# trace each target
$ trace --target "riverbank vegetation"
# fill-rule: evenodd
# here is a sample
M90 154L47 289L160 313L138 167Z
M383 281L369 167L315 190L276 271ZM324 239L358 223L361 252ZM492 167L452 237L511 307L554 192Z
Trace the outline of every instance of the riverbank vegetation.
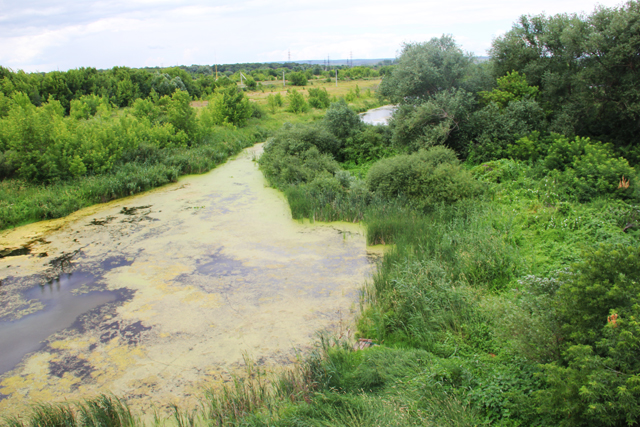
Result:
M364 220L369 243L393 243L363 294L357 334L379 345L365 350L336 346L327 348L322 363L332 379L311 404L320 413L325 402L335 398L332 424L370 424L367 417L382 407L389 424L466 425L636 425L640 418L639 305L638 187L637 125L637 58L620 53L637 49L631 30L640 17L639 3L631 2L617 9L599 8L589 16L573 15L522 17L509 32L495 41L490 62L478 63L459 49L450 36L405 45L393 71L383 81L377 95L399 105L388 129L362 125L344 104L333 103L322 123L285 129L271 137L259 162L270 183L285 192L294 217L321 220ZM307 413L299 405L293 413Z
M175 415L180 426L198 422L216 425L362 425L635 426L640 422L640 223L639 152L635 137L638 132L638 61L635 29L640 18L640 2L629 2L617 8L600 7L589 15L525 16L494 41L490 62L478 62L462 51L449 36L404 45L394 69L388 70L377 93L378 101L399 104L388 127L364 125L346 100L332 99L326 112L318 108L313 121L289 123L271 132L259 164L269 183L285 193L294 218L321 221L345 220L365 223L368 243L389 245L375 275L363 288L356 343L344 337L319 338L316 349L290 371L272 378L251 367L246 378L207 396L199 413ZM285 111L285 102L266 92L263 104Z
M336 100L345 86L352 87L354 81L341 81L338 87L320 88L269 94L280 99L270 106L264 91L246 92L230 79L211 80L207 89L197 89L203 85L178 68L174 80L187 83L159 87L152 74L140 70L116 69L104 72L89 69L71 70L65 73L29 74L2 69L0 100L0 229L40 220L62 217L84 207L130 195L176 181L180 175L206 172L248 146L262 141L285 122L293 123L318 120L331 99ZM353 100L352 105L361 110L377 103L370 90ZM133 92L125 98L120 98L122 82L134 82ZM56 78L61 92L52 92L49 81Z

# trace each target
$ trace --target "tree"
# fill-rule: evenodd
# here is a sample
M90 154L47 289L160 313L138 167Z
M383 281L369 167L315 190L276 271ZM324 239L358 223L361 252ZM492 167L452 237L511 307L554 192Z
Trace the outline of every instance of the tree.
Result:
M208 125L217 125L230 124L238 126L244 125L252 113L252 109L248 99L244 97L244 93L238 89L236 85L232 85L217 89L216 93L210 101L202 117L203 124Z
M362 122L359 116L349 107L343 98L339 101L331 104L323 120L326 127L337 137L343 140L351 136L356 132L360 130L362 126Z
M307 77L304 73L300 72L292 72L287 75L287 78L291 84L298 86L305 86L307 83Z
M397 64L383 80L379 90L380 95L387 98L395 103L408 102L425 99L443 90L448 90L458 86L467 73L471 63L471 56L463 52L456 44L452 37L443 35L439 38L432 38L429 42L419 43L405 43Z
M637 28L640 23L640 2L631 1L617 8L598 7L591 15L562 14L553 16L522 16L510 31L495 40L491 52L496 78L514 70L525 75L528 83L539 88L538 100L544 110L548 112L550 130L568 135L576 134L612 142L634 162L640 161L640 147L635 146L635 137L640 130L640 66L640 39Z

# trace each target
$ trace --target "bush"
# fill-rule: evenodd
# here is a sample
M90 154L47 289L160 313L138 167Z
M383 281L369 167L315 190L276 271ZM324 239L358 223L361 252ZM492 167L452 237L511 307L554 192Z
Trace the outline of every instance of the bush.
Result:
M342 98L340 101L332 103L323 120L326 127L328 129L337 137L343 140L361 129L362 125L362 122L360 118L347 104Z
M538 411L556 416L561 425L582 426L636 425L640 416L640 302L640 251L636 246L604 245L586 254L584 261L574 266L557 293L557 305L562 325L564 351L561 363L552 363L545 365L545 377L548 388L537 391Z
M392 158L380 160L372 166L367 176L367 184L370 191L379 193L386 197L391 198L403 195L414 201L419 208L423 209L440 202L451 203L461 199L478 195L481 191L480 184L474 180L470 173L460 166L454 151L444 147L438 146L409 155L400 155Z
M471 115L470 126L480 132L475 138L474 144L469 149L469 155L475 161L485 161L507 157L509 146L514 144L519 139L536 131L544 131L544 111L535 100L526 98L509 102L504 108L494 102L475 112Z
M328 93L325 88L311 88L308 90L309 96L308 101L310 106L317 109L324 109L330 107L330 99Z
M320 152L334 155L338 153L341 145L334 135L327 131L323 126L300 124L293 125L286 123L281 129L276 132L265 147L265 153L270 153L273 151L279 151L285 155L298 155L306 151L312 147L316 147Z
M417 105L404 104L397 110L389 124L393 132L392 142L396 147L409 151L415 151L435 145L445 144L461 153L465 153L470 139L468 125L470 114L475 105L475 101L473 95L461 89L440 92L433 97Z
M287 111L297 114L307 112L309 109L309 105L305 100L303 95L294 89L288 92L287 97L289 104Z
M269 94L267 97L267 103L269 111L273 114L275 113L277 107L282 107L284 103L282 95L279 93L276 94Z
M231 124L237 126L243 126L252 114L252 109L250 102L238 88L234 85L218 89L206 108L202 112L201 118L203 125L209 127L217 125Z
M341 151L340 159L357 164L362 164L368 162L373 161L396 154L395 150L390 146L391 132L387 126L382 126L364 125L361 132L354 133L353 136L346 138L344 146Z

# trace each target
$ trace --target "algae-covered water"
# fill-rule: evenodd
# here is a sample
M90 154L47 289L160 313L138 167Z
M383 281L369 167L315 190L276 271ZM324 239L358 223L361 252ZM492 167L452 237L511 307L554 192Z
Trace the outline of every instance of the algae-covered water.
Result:
M357 306L358 290L371 268L362 228L352 224L305 224L293 221L283 195L268 187L252 159L261 152L258 144L208 174L183 178L177 183L141 195L85 209L63 219L32 224L0 233L0 344L0 414L13 414L29 403L79 399L108 391L124 398L136 409L193 404L205 386L223 383L242 365L243 354L270 368L292 362L298 350L308 348L316 331L326 328L345 334Z

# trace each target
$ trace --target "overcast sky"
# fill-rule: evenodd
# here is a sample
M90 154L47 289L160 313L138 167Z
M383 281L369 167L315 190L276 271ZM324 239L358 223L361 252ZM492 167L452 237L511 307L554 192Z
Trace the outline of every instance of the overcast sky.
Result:
M562 0L492 0L422 1L400 0L297 0L210 1L192 0L0 0L0 65L16 70L37 71L65 70L85 66L107 69L117 65L133 67L250 62L286 61L290 50L291 61L330 58L347 58L351 52L354 58L394 58L403 42L424 41L443 34L452 34L463 49L484 56L493 38L510 29L514 21L522 14L554 14L568 12L592 12L597 4L616 7L620 1Z

